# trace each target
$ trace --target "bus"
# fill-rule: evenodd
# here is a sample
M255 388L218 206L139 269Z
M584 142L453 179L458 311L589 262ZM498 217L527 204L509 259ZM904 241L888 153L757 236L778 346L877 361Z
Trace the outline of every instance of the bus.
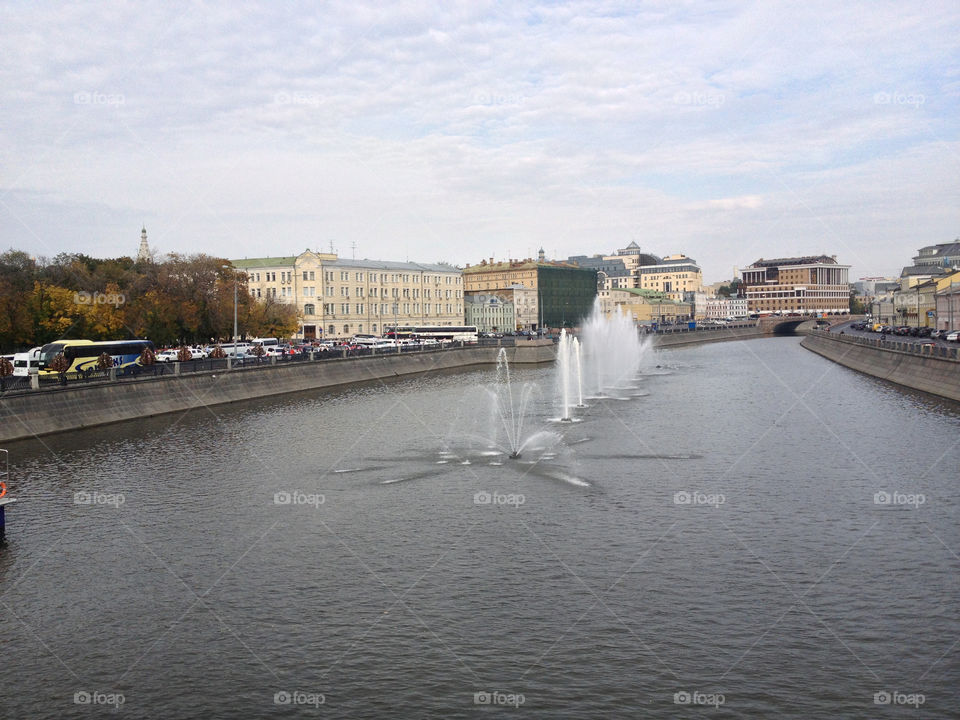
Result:
M398 326L388 329L384 334L384 338L399 340L407 339L420 340L452 341L457 342L476 343L478 339L478 330L476 326Z
M250 345L254 346L258 345L262 345L265 350L271 347L275 348L279 346L279 342L277 338L261 338L252 338L248 341Z
M129 368L140 364L140 355L146 349L154 350L154 342L147 340L107 341L97 342L86 340L61 340L42 346L39 354L38 375L48 377L57 373L49 368L57 354L61 353L71 363L65 373L75 375L96 370L99 356L105 353L112 358L113 367L119 369Z
M15 354L13 362L14 369L13 376L20 377L25 377L37 374L39 363L40 347L36 347L27 352Z

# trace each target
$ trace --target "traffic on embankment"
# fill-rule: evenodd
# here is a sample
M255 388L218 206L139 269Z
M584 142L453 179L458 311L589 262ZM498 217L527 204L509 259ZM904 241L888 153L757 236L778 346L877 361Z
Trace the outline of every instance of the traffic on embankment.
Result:
M854 323L844 323L825 330L816 330L808 333L801 343L803 347L848 368L912 389L960 402L960 349L956 342L939 341L922 338L872 333L851 327Z

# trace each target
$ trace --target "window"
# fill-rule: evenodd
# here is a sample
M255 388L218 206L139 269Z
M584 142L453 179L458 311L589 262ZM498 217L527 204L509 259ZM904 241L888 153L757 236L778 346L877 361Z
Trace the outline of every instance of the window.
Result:
M334 277L334 272L332 271L326 271L324 274L326 282L327 281L333 281ZM333 331L332 328L334 326L331 326L331 332Z
M308 271L304 270L302 273L302 279L303 281L307 281L308 279Z
M362 324L358 324L358 328L357 331L358 333L362 333L363 331L363 324L361 323Z
M334 296L334 288L331 286L327 286L326 290L326 294L329 298L330 297Z
M328 333L331 335L334 335L335 333L335 326L333 325L329 325L328 329Z
M350 332L350 326L349 324L345 324L343 327L343 331L345 334L349 334Z
M362 315L364 312L364 304L360 303L359 303L357 304L356 305L356 313Z
M364 292L362 287L356 287L356 297L361 298L363 297L363 292Z
M349 303L342 303L341 306L341 313L345 315L350 313L350 307Z
M372 332L375 333L377 332L377 324L375 323L373 324L372 325Z
M363 281L363 273L361 272L357 272L356 275L356 281L361 282Z
M304 307L304 314L310 316L315 315L315 305L311 304L306 304Z
M343 281L348 281L349 279L349 272L344 271L340 271L340 280Z

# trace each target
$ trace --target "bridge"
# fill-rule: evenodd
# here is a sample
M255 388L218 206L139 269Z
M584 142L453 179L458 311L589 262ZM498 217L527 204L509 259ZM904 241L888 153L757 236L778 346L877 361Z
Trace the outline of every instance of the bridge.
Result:
M822 326L832 326L858 319L862 316L840 315L821 318L812 318L808 316L770 316L759 319L758 326L763 334L772 335L791 335L802 334L802 331L811 329L818 324Z

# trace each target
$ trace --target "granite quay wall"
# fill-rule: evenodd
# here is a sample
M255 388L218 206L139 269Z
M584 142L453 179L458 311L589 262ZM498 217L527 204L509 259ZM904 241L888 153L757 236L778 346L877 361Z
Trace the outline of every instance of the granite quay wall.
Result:
M496 346L477 346L432 351L381 355L239 368L109 382L83 383L64 386L45 384L39 390L3 396L0 400L0 442L5 442L192 409L316 389L495 363L500 348ZM518 365L546 363L555 361L554 343L546 341L532 341L505 348L509 363Z
M960 349L936 345L923 346L916 342L888 340L884 341L873 338L835 335L822 332L810 332L801 343L803 347L848 368L910 388L960 402Z

